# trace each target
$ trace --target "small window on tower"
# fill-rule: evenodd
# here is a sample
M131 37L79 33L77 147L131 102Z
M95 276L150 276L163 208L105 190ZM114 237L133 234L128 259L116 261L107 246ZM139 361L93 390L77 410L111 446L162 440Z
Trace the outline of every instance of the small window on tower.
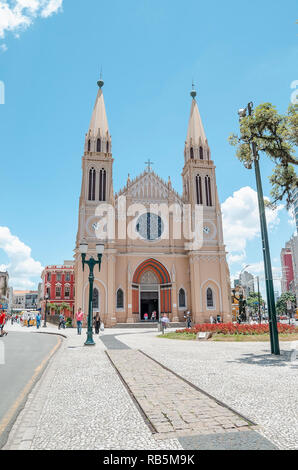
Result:
M101 152L101 139L97 139L97 152Z
M109 143L107 140L107 147L106 145L107 151L108 154L109 152Z
M192 146L190 149L190 158L193 159L194 159L194 151Z
M91 142L89 138L88 143L88 152L90 152L91 148Z
M199 149L200 155L200 159L203 160L203 149L200 145L200 151Z

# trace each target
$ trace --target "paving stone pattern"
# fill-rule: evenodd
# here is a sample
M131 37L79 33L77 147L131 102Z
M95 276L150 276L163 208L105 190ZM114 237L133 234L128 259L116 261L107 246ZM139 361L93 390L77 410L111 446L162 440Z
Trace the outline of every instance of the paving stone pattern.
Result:
M178 377L138 351L132 350L108 350L108 355L155 430L157 439L176 437L195 434L195 435L247 431L251 429L250 423L229 409L194 388Z

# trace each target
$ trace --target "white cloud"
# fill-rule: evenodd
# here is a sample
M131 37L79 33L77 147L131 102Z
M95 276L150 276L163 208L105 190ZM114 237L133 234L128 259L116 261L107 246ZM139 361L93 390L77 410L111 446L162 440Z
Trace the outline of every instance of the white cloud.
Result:
M29 27L33 22L35 18L39 17L46 18L60 11L64 0L0 0L0 38L4 39L7 32L14 32L17 37L19 32Z
M222 205L224 239L229 253L228 258L229 263L238 263L245 260L247 242L260 236L260 229L259 214L257 194L258 193L248 186L235 191ZM279 212L284 206L279 205L276 210L266 209L266 216L269 229L272 229L280 223Z
M43 268L40 262L33 259L31 255L31 248L22 242L17 236L13 235L7 227L0 226L0 247L6 254L9 260L8 264L0 266L0 269L7 270L10 276L9 283L16 289L32 289L36 287L36 283L34 280L40 277Z

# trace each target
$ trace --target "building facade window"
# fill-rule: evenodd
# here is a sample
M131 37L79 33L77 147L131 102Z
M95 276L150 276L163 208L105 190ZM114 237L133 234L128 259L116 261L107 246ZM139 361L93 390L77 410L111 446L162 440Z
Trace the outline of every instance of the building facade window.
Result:
M199 152L201 161L202 159L203 161L203 149L200 145Z
M106 201L106 170L104 169L103 168L100 172L99 190L99 201Z
M107 153L109 153L109 144L108 140L106 145Z
M48 273L47 276L47 281L50 282L51 280L51 273Z
M212 202L211 185L211 181L209 176L207 176L205 177L205 181L206 199L206 205L208 206L212 206Z
M61 288L60 286L56 286L55 293L55 297L57 298L61 298Z
M201 205L202 203L203 205L202 192L202 183L201 176L197 175L196 178L196 186L197 204Z
M49 300L51 296L51 291L50 287L47 287L46 292L46 293L48 297Z
M117 292L117 297L116 301L117 309L123 309L124 307L124 293L122 289L120 287Z
M91 148L91 142L89 138L88 143L88 152L90 152Z
M95 196L96 178L96 172L94 168L91 168L89 172L89 183L88 200L91 201L95 201Z
M193 159L194 159L194 151L192 146L190 149L190 158Z
M186 308L186 294L184 289L182 287L179 291L179 308Z
M71 277L69 272L68 271L65 275L65 281L68 282L70 281Z
M70 298L70 287L68 286L65 287L64 297L66 298Z
M57 273L56 276L56 280L57 282L61 282L62 278L62 274L61 273Z
M207 308L214 308L214 298L212 289L209 287L207 290L206 294L207 300Z
M97 288L94 288L93 291L93 309L98 310L99 308L99 292Z
M101 152L101 139L99 139L101 138L97 139L97 152Z

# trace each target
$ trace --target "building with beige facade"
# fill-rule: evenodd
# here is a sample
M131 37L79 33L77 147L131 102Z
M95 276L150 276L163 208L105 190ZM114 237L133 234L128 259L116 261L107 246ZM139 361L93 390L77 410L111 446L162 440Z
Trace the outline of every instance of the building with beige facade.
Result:
M150 320L153 311L157 312L157 318L166 313L172 321L183 320L185 311L190 310L194 322L209 322L210 317L220 315L223 321L231 321L230 279L223 238L221 209L218 198L214 164L199 112L195 90L191 92L191 109L184 154L181 160L183 194L178 194L172 186L170 177L166 182L153 171L149 162L145 171L133 180L128 176L125 186L116 194L113 188L113 169L112 142L106 112L102 87L104 82L100 80L98 84L99 88L88 131L85 138L85 147L82 159L82 181L79 205L79 217L75 253L75 310L81 307L87 315L89 294L88 267L83 271L79 244L88 243L87 259L91 256L96 257L96 243L103 241L105 246L100 273L97 266L94 271L93 313L100 312L101 317L107 326L113 326L119 323L132 323L143 321L146 312ZM174 169L169 157L169 166Z

